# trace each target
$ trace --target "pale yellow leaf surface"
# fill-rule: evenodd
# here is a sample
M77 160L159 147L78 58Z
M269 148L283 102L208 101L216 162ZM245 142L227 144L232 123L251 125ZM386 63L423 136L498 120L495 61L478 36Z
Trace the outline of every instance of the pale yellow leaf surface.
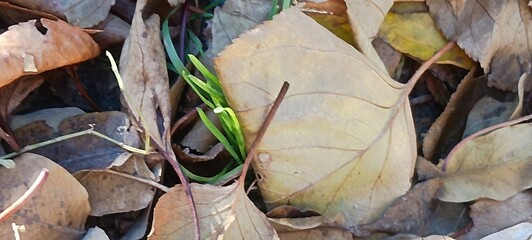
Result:
M247 146L251 145L283 82L288 81L291 85L287 94L254 157L253 166L257 174L259 187L266 203L271 207L287 204L318 212L328 218L340 217L348 225L371 222L395 199L409 190L416 154L416 145L412 118L405 87L389 78L386 70L376 67L363 55L351 46L338 38L295 8L286 10L270 21L243 35L221 53L215 61L217 72L230 105L235 111L241 123Z
M14 25L10 26L8 30L0 35L0 70L0 87L8 84L18 78L24 75L30 75L73 64L93 58L99 55L100 51L98 46L89 35L77 27L68 24L60 20L55 21L42 18L38 21L32 20Z
M327 220L320 216L314 217L292 218L268 218L279 235L280 239L294 240L313 239L321 239L352 240L353 236L351 232L341 228L331 226L332 223L327 223Z
M438 198L444 201L453 202L465 202L477 199L483 197L501 201L525 189L532 187L532 148L532 123L526 123L517 125L501 128L485 135L473 139L458 145L458 149L447 158L446 174Z
M85 232L85 222L90 210L87 191L66 170L49 159L39 155L29 153L25 153L15 159L16 167L12 169L0 168L0 209L5 209L16 201L28 188L35 180L43 167L49 170L49 175L46 181L34 196L24 206L5 221L0 222L0 239L13 239L12 223L25 226L25 231L20 233L21 239L79 239Z
M200 233L202 239L278 239L277 234L272 227L263 213L255 207L253 203L247 197L243 188L236 183L225 187L198 184L192 183L191 187L198 213L198 217L200 222ZM190 212L186 197L185 190L182 185L178 185L162 196L155 207L154 214L153 226L148 239L194 239L194 224L193 220L190 216Z
M152 137L158 146L165 147L168 152L172 152L170 146L170 113L171 113L169 96L168 79L165 56L160 35L160 20L158 15L153 15L144 20L142 16L142 11L146 3L146 0L137 2L130 32L124 44L120 61L120 73L122 77L126 94L124 99L133 116Z
M28 8L53 14L67 19L69 23L83 28L92 27L105 19L109 13L110 9L114 4L116 0L56 0L52 1L46 0L10 0L11 3Z
M488 76L489 85L500 89L516 91L519 79L522 74L531 71L532 53L531 47L532 43L532 14L527 0L497 1L468 1L426 0L427 5L434 20L447 38L456 42L474 60L478 61ZM526 91L532 89L532 81L528 81L525 87Z
M381 71L385 71L386 69L372 45L371 42L376 35L386 15L392 6L393 4L393 0L346 0L345 2L347 6L347 12L355 40L358 50L368 57L369 60Z

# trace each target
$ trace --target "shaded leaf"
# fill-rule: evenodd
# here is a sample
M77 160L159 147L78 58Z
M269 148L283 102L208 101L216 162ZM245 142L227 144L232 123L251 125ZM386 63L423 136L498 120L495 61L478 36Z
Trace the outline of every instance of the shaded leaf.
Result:
M14 25L9 27L9 30L0 35L0 68L4 70L0 74L0 87L8 84L20 76L34 74L87 60L99 55L99 48L89 35L78 28L70 25L60 20L54 21L42 18L38 21L32 20Z
M427 0L430 12L436 22L446 37L456 42L472 59L479 61L485 73L488 73L489 85L504 90L516 91L519 78L522 74L531 70L532 54L529 47L532 43L532 15L527 0L501 1L464 1L455 5L453 1L441 0ZM532 80L526 84L525 90L532 90Z
M493 98L488 96L484 96L477 102L467 117L467 121L463 136L464 138L477 132L485 128L510 120L510 117L515 108L515 104L511 102L500 102Z
M27 76L29 77L24 77L15 82L4 87L0 88L0 114L4 119L8 119L8 118L15 109L28 94L40 86L44 82L44 78L37 76Z
M496 233L492 234L481 239L482 240L489 240L510 239L516 239L529 240L532 234L532 223L528 222L524 222L508 228Z
M67 19L69 23L83 28L92 27L105 19L109 13L111 6L115 4L115 0L79 0L75 1L69 0L60 0L56 1L42 0L10 0L10 2L18 5L36 10L47 12Z
M353 239L352 233L344 229L339 228L330 226L332 224L326 222L326 220L321 217L308 217L306 218L281 218L269 219L273 226L279 234L280 239L294 240L301 239L342 239L349 240Z
M243 35L221 53L214 62L228 101L240 120L248 148L255 137L283 81L289 81L291 86L273 121L259 146L253 162L262 196L270 207L288 204L307 210L315 211L328 218L340 217L349 225L368 222L376 219L389 203L409 189L416 153L415 135L407 93L403 85L390 79L386 71L374 66L367 58L295 8L291 8L276 16L273 20Z
M532 176L530 173L532 170L532 142L532 123L525 123L497 129L485 135L474 138L468 141L462 142L451 152L443 166L446 172L441 190L438 195L439 199L450 202L465 202L477 199L483 197L501 201L525 189L532 187Z
M501 202L488 199L482 199L475 202L471 207L471 212L470 214L474 222L473 228L465 235L458 238L461 240L475 240L499 231L516 224L528 220L532 214L532 191L528 190L517 194ZM516 238L499 238L502 239L518 239Z
M64 169L49 159L35 154L27 153L21 155L15 159L16 165L15 169L8 169L0 167L0 177L2 186L0 192L0 209L5 209L19 198L26 191L28 187L35 179L43 167L48 169L50 173L47 180L36 195L11 217L0 223L0 239L13 239L13 234L12 223L19 225L24 225L26 230L19 232L22 239L78 239L85 233L84 229L85 221L90 210L87 193L83 187Z
M247 197L243 188L236 183L229 186L223 187L208 185L203 185L192 183L191 188L197 208L200 225L201 235L203 239L276 239L277 235L262 212L259 211ZM159 199L154 211L154 217L153 226L148 239L190 239L194 238L194 225L193 220L189 215L190 210L186 200L185 190L182 185L177 185Z

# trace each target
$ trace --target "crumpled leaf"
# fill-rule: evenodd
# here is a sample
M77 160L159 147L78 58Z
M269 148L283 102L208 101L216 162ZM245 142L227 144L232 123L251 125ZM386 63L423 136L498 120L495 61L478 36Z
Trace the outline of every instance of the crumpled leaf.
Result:
M192 183L190 187L196 204L200 223L200 235L205 239L278 239L277 234L272 228L264 214L254 206L253 202L249 200L243 188L236 183L225 187L221 187L209 185L204 185ZM193 220L190 216L190 211L187 203L185 191L183 185L177 185L159 199L154 211L154 218L151 231L148 239L152 240L159 239L194 239L194 225Z
M0 239L14 239L13 234L12 223L25 226L25 232L19 231L21 239L79 239L84 233L85 222L90 209L87 192L67 171L49 159L35 154L27 153L21 155L15 159L16 167L12 169L0 168L0 209L5 209L16 201L28 188L40 172L43 167L49 170L49 176L44 184L29 202L28 202L12 216L4 221L0 222Z
M385 16L393 5L394 0L349 0L345 2L347 6L347 11L353 32L353 36L357 45L357 49L361 52L381 71L386 71L385 67L371 43L372 39L376 36Z
M87 33L76 27L70 25L60 20L54 21L42 18L38 21L32 20L14 25L9 27L9 30L0 35L0 70L0 87L8 84L21 76L38 73L87 60L99 55L100 51L98 46Z
M137 123L141 124L143 129L149 133L156 145L164 148L166 152L172 153L170 142L170 116L171 112L170 105L168 85L168 79L165 56L160 35L160 21L158 15L154 14L143 20L142 13L147 1L137 1L135 13L133 19L130 33L124 44L120 61L120 74L123 80L126 95L124 99L132 117L135 118Z
M262 196L270 207L288 204L317 212L328 218L340 217L346 225L368 223L378 217L389 203L409 189L416 155L415 132L406 90L403 85L392 80L386 71L375 66L366 57L295 8L291 8L276 16L273 20L243 35L221 53L214 63L227 99L240 121L245 135L247 147L251 145L283 81L289 81L291 86L273 121L259 146L253 162Z
M94 26L106 18L109 13L110 9L114 4L116 0L52 0L54 1L46 0L10 0L9 2L25 7L36 10L47 12L67 19L68 22L81 28L86 28Z
M453 150L447 159L445 167L446 175L438 196L440 200L451 202L465 202L477 199L483 197L501 201L525 189L532 187L532 148L532 123L525 123L498 129L485 135L477 137L465 142L461 141L453 155Z
M528 190L517 194L501 202L488 199L482 199L471 205L471 212L470 214L474 222L473 228L465 235L461 236L460 240L475 240L499 231L503 229L514 225L521 222L525 221L532 216L532 191ZM498 238L501 239L518 239L516 238Z
M426 2L435 21L446 37L456 42L473 59L479 61L485 73L488 73L489 85L504 90L516 91L519 78L522 74L531 70L532 58L532 53L529 46L532 45L532 13L527 0L501 1L464 1L460 2L441 0L427 0ZM532 80L525 85L526 90L532 90Z

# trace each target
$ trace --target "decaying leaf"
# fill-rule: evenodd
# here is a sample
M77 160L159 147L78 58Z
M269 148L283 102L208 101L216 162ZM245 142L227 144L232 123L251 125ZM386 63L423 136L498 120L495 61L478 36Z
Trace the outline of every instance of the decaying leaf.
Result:
M253 162L262 196L270 207L289 204L303 209L317 212L328 218L340 218L347 225L367 223L376 219L392 201L409 190L416 154L415 134L407 93L403 85L392 80L384 68L375 67L365 56L296 9L291 8L276 16L273 20L243 35L221 53L214 62L227 99L241 122L247 146L251 145L280 87L287 80L291 86L273 121L259 146Z
M1 184L0 193L0 209L5 209L17 200L26 191L28 187L36 178L42 168L48 169L50 173L45 183L36 195L11 217L0 223L0 239L14 239L13 234L12 223L25 226L25 231L18 231L22 239L78 239L85 233L84 229L85 221L88 215L90 208L88 200L88 195L84 188L64 169L49 159L35 154L27 153L21 155L15 159L16 167L12 169L8 169L0 167Z
M528 190L517 194L506 200L501 202L488 199L482 199L474 203L471 207L471 217L473 218L474 224L473 228L465 235L460 238L460 240L472 240L479 239L490 234L497 232L503 229L524 221L529 220L532 215L532 191ZM511 239L509 238L499 238L502 239ZM510 238L514 240L519 238Z
M278 238L276 233L271 226L263 213L255 207L253 203L248 198L242 186L237 183L224 187L197 184L193 183L191 188L197 208L200 225L200 234L203 239L274 239ZM162 196L159 200L155 208L153 226L148 239L194 239L194 224L193 220L190 216L190 211L188 206L184 186L178 185Z
M99 55L100 51L98 46L87 33L78 28L59 20L55 21L44 19L32 20L14 25L9 27L9 30L0 35L0 67L2 70L0 73L0 87L8 84L21 76L26 75L34 74L87 60Z
M120 74L123 80L126 96L124 96L125 104L129 109L130 113L137 123L142 125L142 129L148 132L157 145L165 149L168 153L172 152L170 145L170 117L171 111L170 106L168 84L168 79L165 56L160 36L160 21L158 15L153 15L146 19L142 19L143 11L146 1L139 1L137 2L130 33L124 44L120 61Z
M532 148L532 123L525 123L498 129L485 135L474 138L468 141L464 141L457 145L456 151L453 150L446 160L444 167L446 172L442 187L438 195L439 199L450 202L465 202L477 199L483 197L501 201L525 189L532 187Z
M54 14L54 15L66 18L69 23L83 28L91 27L97 24L106 18L109 13L110 8L115 4L115 0L76 0L78 1L66 0L52 1L42 0L38 1L34 0L10 0L10 2L21 6Z
M531 71L532 53L529 46L532 45L532 14L527 0L499 1L465 1L455 5L455 1L441 0L427 0L430 12L436 22L446 37L456 42L473 59L479 61L485 73L489 73L489 85L504 90L516 91L520 74ZM532 90L532 84L530 80L526 85L525 89Z

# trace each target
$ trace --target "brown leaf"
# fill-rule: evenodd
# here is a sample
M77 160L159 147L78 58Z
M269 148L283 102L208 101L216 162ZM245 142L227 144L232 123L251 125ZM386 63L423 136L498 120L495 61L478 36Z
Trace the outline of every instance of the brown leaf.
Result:
M152 186L118 175L112 173L105 170L93 170L91 171L81 171L75 174L76 179L87 189L90 199L91 210L90 215L95 216L101 216L114 213L136 211L147 207L153 199L155 192ZM121 154L118 159L125 159L126 162L117 166L114 164L109 169L146 179L154 180L154 176L147 166L143 158L129 153Z
M21 6L54 14L54 15L66 18L69 23L83 28L91 27L97 24L106 18L109 13L111 7L115 2L115 0L77 0L79 1L63 0L52 1L42 0L38 1L34 0L10 0L10 2Z
M48 169L50 173L47 180L37 194L11 217L0 223L0 239L13 239L13 234L12 223L25 226L25 231L19 231L21 239L78 239L85 233L84 229L85 221L90 210L87 193L83 187L64 169L47 158L34 154L27 153L21 155L15 159L16 165L15 169L7 169L0 166L0 175L2 187L0 187L0 209L5 209L14 202L27 190L28 186L36 177L43 167Z
M532 214L532 191L528 190L517 194L516 195L501 202L488 199L482 199L475 202L471 207L471 212L470 214L474 222L473 228L465 235L459 238L459 240L473 240L478 239L519 223L528 220Z
M8 119L8 118L14 110L28 94L38 87L44 82L44 78L37 76L29 76L21 78L17 81L2 88L0 88L0 114L4 119Z
M519 78L523 73L531 71L532 53L529 47L532 43L532 15L527 0L503 1L466 1L462 4L453 5L453 1L439 0L427 0L430 12L436 22L447 38L456 42L473 59L479 61L485 73L488 73L489 85L504 90L516 91ZM525 90L532 90L532 80L526 84Z
M32 20L14 25L9 27L9 30L0 35L0 68L4 70L0 74L0 87L8 84L21 76L26 75L34 74L87 60L99 55L99 48L89 35L78 28L70 25L60 20L54 21L42 18L38 21Z
M131 114L138 124L141 124L143 130L148 132L157 145L166 149L168 153L172 152L170 145L170 115L171 113L169 95L168 79L165 56L160 36L160 21L158 15L152 15L148 19L144 20L142 16L142 11L146 1L138 1L133 19L130 33L124 44L120 61L120 74L122 77L126 94L124 99Z
M201 238L207 239L277 239L277 234L272 228L264 214L254 206L253 202L248 199L242 186L238 186L237 182L229 186L223 187L208 185L203 185L192 183L191 188L197 208L200 224ZM186 198L185 190L182 185L177 185L159 199L154 211L154 217L153 226L148 239L194 239L194 225Z
M442 166L446 173L442 187L438 195L438 199L449 202L465 202L484 197L501 201L525 189L532 187L532 148L532 123L525 123L497 129L485 135L462 141L450 154Z
M283 81L289 81L291 86L273 121L259 146L253 162L262 196L270 207L288 204L307 210L315 211L328 218L342 217L347 225L366 223L375 220L389 203L409 190L416 154L415 134L407 93L403 85L391 79L385 69L374 66L370 60L295 8L291 8L276 16L273 20L243 35L221 53L214 62L227 99L241 122L247 146L251 145Z
M283 218L269 219L273 226L279 234L279 239L295 240L302 239L336 239L340 240L342 239L349 240L353 239L352 233L344 229L329 226L327 225L331 225L325 221L322 217L309 217L305 218Z

